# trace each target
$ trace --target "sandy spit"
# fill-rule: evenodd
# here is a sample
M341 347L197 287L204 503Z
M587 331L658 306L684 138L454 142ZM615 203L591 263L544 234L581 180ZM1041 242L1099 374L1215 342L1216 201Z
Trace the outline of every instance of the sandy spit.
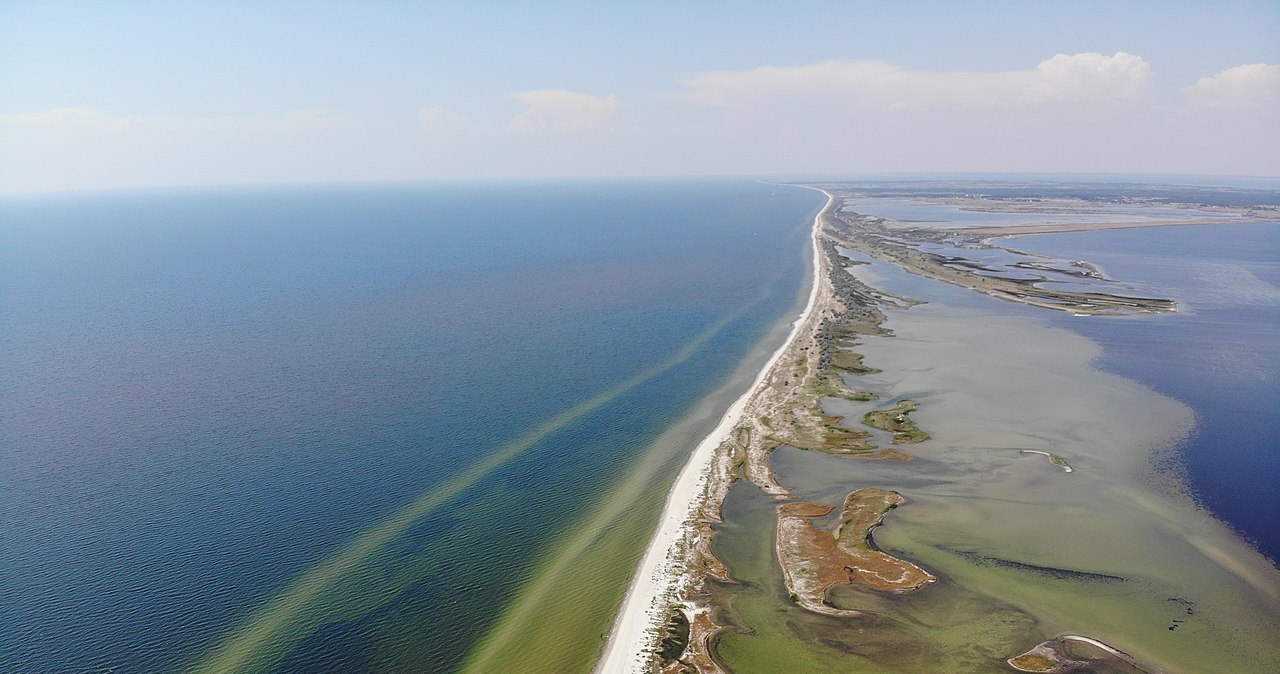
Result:
M681 581L687 578L681 567L681 553L678 544L684 541L707 493L707 481L716 460L717 450L740 422L751 398L765 382L770 371L801 333L801 328L814 309L821 280L817 263L821 254L818 244L822 213L829 207L833 197L827 193L828 202L815 217L811 237L813 251L812 286L807 304L794 323L788 338L772 355L759 372L750 388L729 407L714 430L697 445L669 493L660 523L627 591L602 655L594 671L598 674L646 674L657 643L666 611L679 593Z

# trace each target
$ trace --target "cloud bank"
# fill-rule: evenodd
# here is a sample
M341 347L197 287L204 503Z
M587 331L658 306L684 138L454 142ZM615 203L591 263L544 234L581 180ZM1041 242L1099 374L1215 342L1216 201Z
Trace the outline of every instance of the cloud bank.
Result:
M614 117L618 109L618 100L614 94L601 98L587 94L561 90L541 89L511 94L513 98L524 104L527 108L509 122L508 127L514 131L568 133L605 128Z
M1247 64L1224 70L1212 76L1200 78L1195 84L1182 90L1189 102L1198 107L1223 110L1257 110L1270 109L1280 121L1280 65L1266 64Z
M472 103L463 117L450 102L383 112L379 119L318 107L264 115L176 116L108 111L82 105L0 114L0 192L152 185L296 181L554 177L559 176L823 174L906 172L1109 172L1280 175L1280 64L1245 64L1158 91L1153 65L1133 53L1057 54L1025 69L982 72L908 69L882 61L824 61L811 64L696 73L671 84L671 91L629 92L626 98L547 88L492 94L487 109Z
M908 70L880 61L827 61L809 65L789 67L766 66L747 71L718 71L696 74L682 81L685 99L706 105L730 107L761 99L797 96L824 96L852 106L898 110L905 109L1032 107L1056 103L1089 103L1138 100L1146 93L1152 80L1152 67L1139 56L1121 51L1109 56L1097 53L1060 54L1040 62L1035 69L989 72Z

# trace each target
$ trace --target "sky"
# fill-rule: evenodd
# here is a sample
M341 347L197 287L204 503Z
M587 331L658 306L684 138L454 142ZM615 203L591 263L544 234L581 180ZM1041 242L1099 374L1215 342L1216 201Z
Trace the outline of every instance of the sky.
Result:
M1280 176L1280 2L1123 2L925 2L921 1L669 2L296 2L45 2L0 0L0 193L181 185L640 176L831 176L939 172L1117 173Z

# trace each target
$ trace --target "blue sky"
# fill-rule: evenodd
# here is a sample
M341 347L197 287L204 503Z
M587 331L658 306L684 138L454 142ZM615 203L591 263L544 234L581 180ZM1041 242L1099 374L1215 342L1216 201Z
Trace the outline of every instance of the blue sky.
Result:
M0 192L178 184L498 178L619 175L731 175L924 171L1064 171L1279 175L1280 166L1280 2L1073 2L1069 3L813 2L484 3L0 2Z

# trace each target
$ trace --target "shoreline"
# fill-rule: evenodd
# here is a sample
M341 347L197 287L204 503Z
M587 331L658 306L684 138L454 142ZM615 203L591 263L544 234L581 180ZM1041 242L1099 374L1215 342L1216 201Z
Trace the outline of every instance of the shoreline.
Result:
M669 492L660 522L625 594L600 659L593 670L597 674L640 674L648 670L652 655L658 644L664 619L669 608L679 599L682 583L689 583L690 577L684 570L686 551L700 539L695 523L709 499L711 490L727 488L715 484L716 462L730 458L716 451L727 442L747 411L748 404L767 383L770 374L784 354L797 342L817 305L823 270L819 240L823 216L834 202L835 196L819 189L828 199L814 217L810 238L812 253L810 294L805 307L794 321L791 332L763 366L749 387L726 411L715 428L697 445Z

